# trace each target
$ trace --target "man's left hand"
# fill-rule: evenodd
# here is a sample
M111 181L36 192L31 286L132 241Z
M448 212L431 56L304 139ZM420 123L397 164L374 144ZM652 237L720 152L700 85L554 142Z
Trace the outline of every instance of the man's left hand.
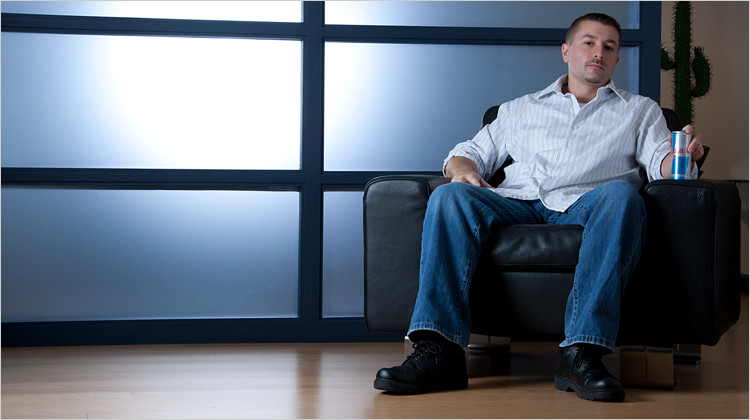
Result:
M682 129L688 134L692 134L693 136L691 141L688 147L688 152L691 153L693 163L699 161L704 155L704 149L701 140L701 135L694 132L694 127L689 124Z

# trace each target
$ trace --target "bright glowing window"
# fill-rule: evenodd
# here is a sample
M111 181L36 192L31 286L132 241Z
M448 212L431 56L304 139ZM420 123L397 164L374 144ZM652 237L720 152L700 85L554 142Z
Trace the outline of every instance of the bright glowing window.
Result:
M2 12L9 13L121 17L156 18L218 20L291 22L301 22L301 2L295 1L150 1L6 1L2 2Z
M64 189L2 187L3 222L2 233L2 301L3 322L147 319L241 318L295 318L298 311L299 192Z
M298 169L300 164L301 41L280 40L112 36L2 33L2 163L3 167L74 167L216 169Z
M325 103L325 169L331 171L381 170L392 171L440 171L445 157L455 144L472 138L481 127L482 117L488 107L543 89L568 70L561 57L559 46L428 45L343 43L328 42L326 46ZM620 61L613 77L617 86L633 92L638 92L638 51L636 47L623 47L620 51Z
M322 276L322 317L363 317L364 285L363 241L362 220L363 206L362 202L363 192L335 191L324 192L323 247Z
M621 1L605 2L569 1L562 2L552 1L542 1L530 3L522 1L328 1L325 8L326 24L373 25L438 26L458 27L549 28L567 28L575 18L595 10L613 16L624 29L639 28L639 2L625 2Z

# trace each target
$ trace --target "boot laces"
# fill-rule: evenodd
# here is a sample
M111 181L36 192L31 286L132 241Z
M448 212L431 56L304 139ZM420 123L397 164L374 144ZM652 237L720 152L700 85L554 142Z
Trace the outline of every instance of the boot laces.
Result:
M601 352L588 347L584 346L579 352L576 356L575 363L576 368L580 368L582 366L587 366L600 368L605 369L604 365L602 361L602 357Z
M411 355L409 355L404 363L404 365L411 361L416 362L427 357L436 356L441 353L442 349L441 345L439 343L429 340L421 340L423 341L418 341L412 344L414 351Z

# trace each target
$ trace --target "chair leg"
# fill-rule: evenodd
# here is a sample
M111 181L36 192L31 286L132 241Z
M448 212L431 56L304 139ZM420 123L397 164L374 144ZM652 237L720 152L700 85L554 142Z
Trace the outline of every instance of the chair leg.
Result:
M510 349L510 337L500 337L476 334L471 334L468 349L468 354L477 354L500 353L508 352Z
M676 379L674 365L674 348L655 347L645 346L620 346L620 372L621 380L624 386L641 387L652 387L673 389L676 385Z
M700 362L702 355L701 345L683 344L676 344L674 347L674 359L675 363L692 364L696 364Z
M511 341L509 337L500 337L476 334L472 334L470 340L467 351L467 372L470 378L506 375L510 372L510 343Z

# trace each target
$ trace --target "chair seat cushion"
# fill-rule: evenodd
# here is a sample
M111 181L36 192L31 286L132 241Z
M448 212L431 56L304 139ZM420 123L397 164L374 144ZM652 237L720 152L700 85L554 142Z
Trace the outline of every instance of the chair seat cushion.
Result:
M570 225L525 225L499 226L493 229L486 241L481 260L483 265L491 264L505 271L544 272L574 272L577 264L583 231L582 226Z

